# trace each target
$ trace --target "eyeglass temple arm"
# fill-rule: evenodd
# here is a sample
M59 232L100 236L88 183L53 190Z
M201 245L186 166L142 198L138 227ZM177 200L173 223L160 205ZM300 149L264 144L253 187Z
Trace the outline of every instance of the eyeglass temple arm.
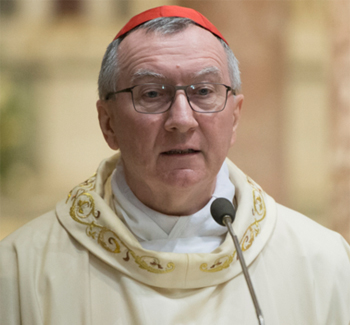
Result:
M135 87L131 87L126 89L125 89L114 92L112 92L108 93L105 97L105 100L109 100L111 97L113 95L124 92L128 92L132 93L132 89Z

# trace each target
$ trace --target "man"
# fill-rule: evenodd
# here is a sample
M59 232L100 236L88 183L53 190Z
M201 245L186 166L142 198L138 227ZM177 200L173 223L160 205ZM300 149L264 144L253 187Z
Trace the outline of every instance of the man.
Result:
M102 162L95 175L70 191L66 199L58 204L55 210L31 222L4 240L1 245L1 310L2 324L257 324L254 308L232 241L225 229L214 222L210 214L210 206L215 197L226 197L238 208L234 225L267 324L350 325L350 248L341 236L322 227L303 216L277 204L252 180L225 158L229 149L234 143L244 95L239 94L240 82L237 62L223 37L207 19L194 10L173 6L165 6L150 10L132 18L108 48L102 64L99 81L100 98L97 104L101 129L109 146L118 151L115 156Z

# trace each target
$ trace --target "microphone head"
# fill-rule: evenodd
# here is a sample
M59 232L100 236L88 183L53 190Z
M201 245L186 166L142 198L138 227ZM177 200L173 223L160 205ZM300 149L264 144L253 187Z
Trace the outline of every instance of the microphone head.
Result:
M236 212L232 202L225 198L216 198L211 205L211 213L214 220L219 224L223 226L226 226L223 222L223 218L226 216L230 216L232 222L234 221Z

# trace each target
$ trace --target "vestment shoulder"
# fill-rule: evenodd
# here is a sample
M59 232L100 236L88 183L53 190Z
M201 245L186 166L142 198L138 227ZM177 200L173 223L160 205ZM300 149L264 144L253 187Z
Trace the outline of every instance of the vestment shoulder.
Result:
M285 244L290 244L293 248L298 250L310 258L316 258L320 263L323 259L329 265L346 264L350 272L350 246L340 234L321 225L302 214L285 207L281 205L277 204L277 221L275 235L279 237L283 237Z
M48 240L52 235L52 231L56 230L56 232L62 229L62 227L58 222L56 214L54 210L48 212L43 215L32 220L15 231L5 238L0 242L0 247L9 246L15 246L30 245Z

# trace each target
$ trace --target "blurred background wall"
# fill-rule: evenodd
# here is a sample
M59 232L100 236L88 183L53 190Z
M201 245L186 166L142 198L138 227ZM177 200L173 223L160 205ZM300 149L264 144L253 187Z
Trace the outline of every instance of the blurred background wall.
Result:
M229 157L279 202L303 213L324 225L341 233L350 241L350 5L350 1L277 1L173 0L169 1L147 0L74 0L0 0L0 78L1 192L0 239L26 222L53 208L58 200L62 200L70 189L93 174L100 161L113 153L105 143L98 126L95 104L97 97L97 79L101 60L107 46L121 27L136 13L162 4L175 4L194 8L209 18L224 35L240 62L245 100L237 143L230 152Z

